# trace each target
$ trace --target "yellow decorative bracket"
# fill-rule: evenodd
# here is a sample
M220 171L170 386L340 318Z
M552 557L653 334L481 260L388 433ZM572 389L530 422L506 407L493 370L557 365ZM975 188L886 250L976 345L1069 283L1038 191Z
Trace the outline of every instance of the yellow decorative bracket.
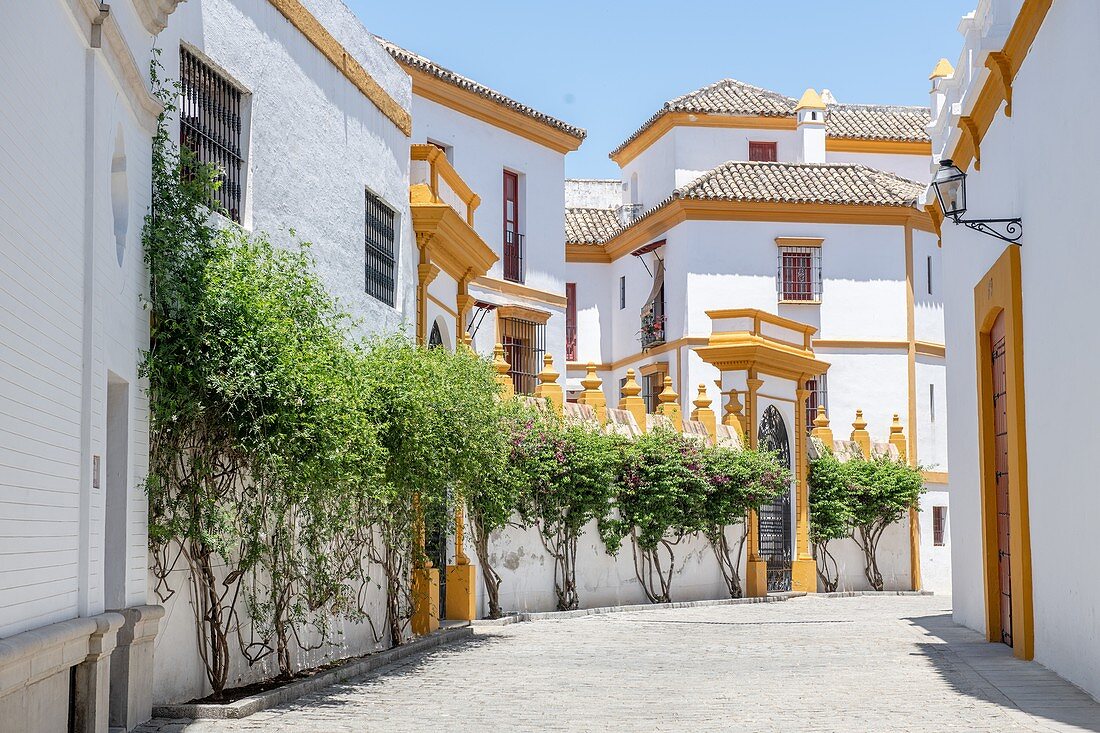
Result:
M997 74L1002 85L1006 104L1005 111L1006 117L1012 117L1012 90L1013 76L1011 68L1011 59L1005 52L994 52L989 54L986 61L986 66L993 72Z

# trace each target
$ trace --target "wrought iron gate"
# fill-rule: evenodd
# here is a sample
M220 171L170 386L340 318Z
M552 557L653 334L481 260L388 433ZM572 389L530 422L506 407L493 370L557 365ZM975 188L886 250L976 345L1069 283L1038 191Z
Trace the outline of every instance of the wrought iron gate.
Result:
M760 556L767 563L767 583L769 592L791 591L791 566L792 554L791 531L791 499L789 490L770 503L759 508L758 515ZM787 431L781 414L774 405L769 405L763 412L758 431L758 449L775 453L782 465L790 466L790 445Z
M997 318L990 333L994 435L994 447L996 500L1000 629L1001 641L1011 647L1013 643L1012 630L1012 579L1011 574L1009 480L1008 455L1009 427L1007 416L1006 343L1004 316L1003 312Z

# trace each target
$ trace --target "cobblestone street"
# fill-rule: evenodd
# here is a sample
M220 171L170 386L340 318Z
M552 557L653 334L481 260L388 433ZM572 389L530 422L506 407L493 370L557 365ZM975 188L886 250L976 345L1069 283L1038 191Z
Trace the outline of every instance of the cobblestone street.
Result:
M1100 730L1100 705L1038 664L1017 662L1007 647L990 643L950 622L949 600L941 597L890 597L821 598L812 596L780 603L624 612L559 621L539 621L499 627L478 627L474 638L388 667L384 672L238 721L151 721L141 732L301 731L696 730L777 731L993 731Z

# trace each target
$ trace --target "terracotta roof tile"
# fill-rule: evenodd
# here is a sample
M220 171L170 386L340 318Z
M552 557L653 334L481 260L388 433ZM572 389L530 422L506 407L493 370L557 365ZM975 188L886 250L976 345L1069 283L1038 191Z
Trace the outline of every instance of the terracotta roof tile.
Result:
M597 244L609 238L622 227L618 212L614 209L588 208L567 208L565 214L565 224L566 242L573 244Z

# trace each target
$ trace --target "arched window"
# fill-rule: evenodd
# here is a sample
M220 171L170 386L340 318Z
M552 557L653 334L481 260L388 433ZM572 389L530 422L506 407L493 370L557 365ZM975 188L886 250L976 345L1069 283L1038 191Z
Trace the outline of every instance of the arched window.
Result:
M443 341L441 332L438 321L433 323L428 343L429 348L443 347Z

